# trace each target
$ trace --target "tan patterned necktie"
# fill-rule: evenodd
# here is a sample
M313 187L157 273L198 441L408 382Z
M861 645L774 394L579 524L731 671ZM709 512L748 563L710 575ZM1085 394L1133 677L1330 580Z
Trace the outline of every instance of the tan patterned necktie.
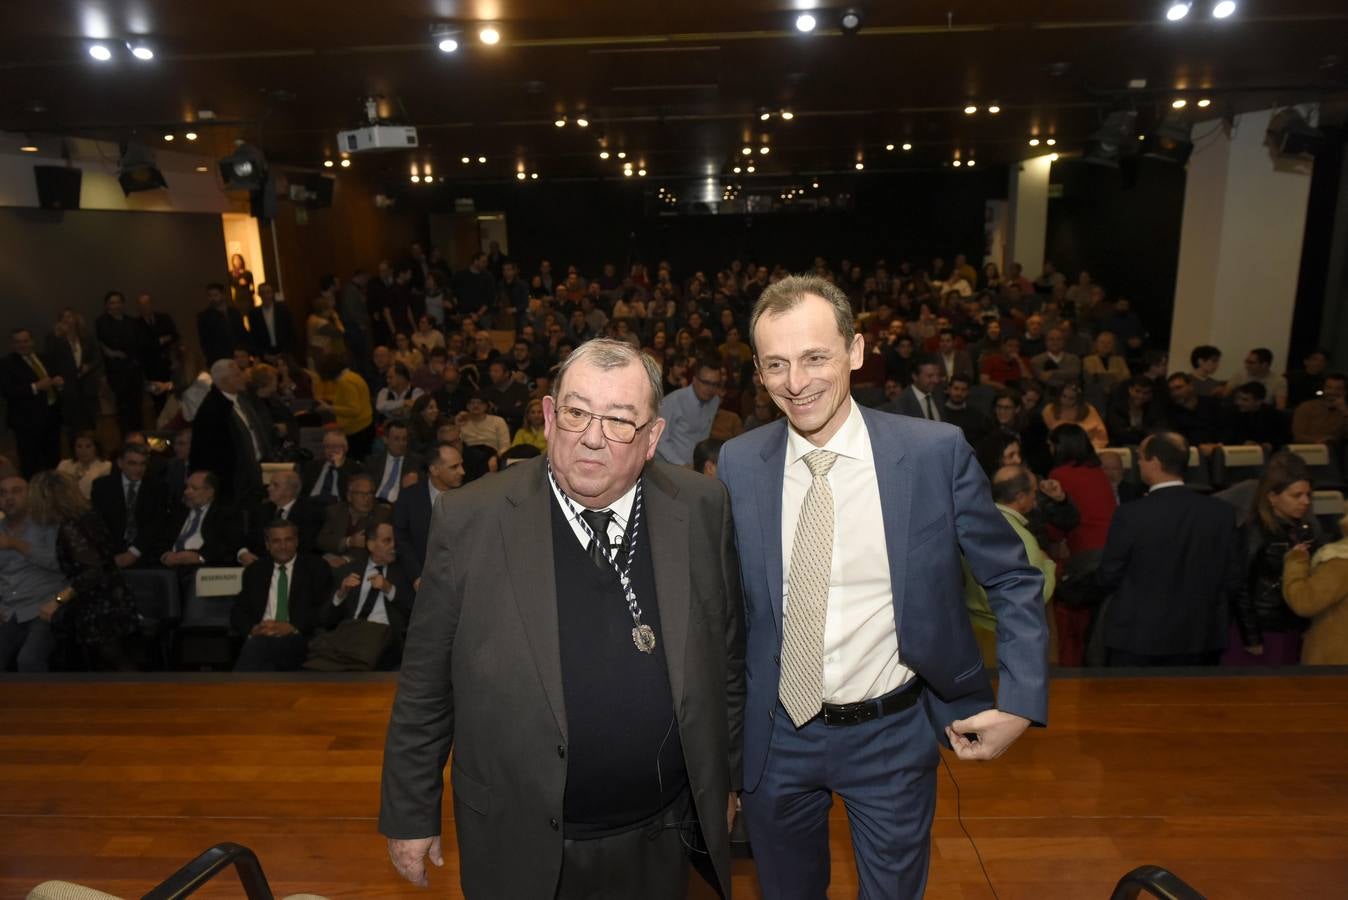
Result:
M812 475L812 481L803 501L794 536L788 573L788 605L784 623L779 698L796 726L800 727L820 713L823 697L823 652L834 535L834 511L832 490L827 476L836 459L836 453L816 449L803 457Z

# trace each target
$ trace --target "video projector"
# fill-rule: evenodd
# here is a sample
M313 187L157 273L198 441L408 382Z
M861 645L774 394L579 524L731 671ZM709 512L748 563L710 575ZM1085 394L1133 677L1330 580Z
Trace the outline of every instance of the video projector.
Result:
M337 133L339 152L351 154L356 153L414 148L418 146L418 137L416 128L412 126L372 124L367 126Z

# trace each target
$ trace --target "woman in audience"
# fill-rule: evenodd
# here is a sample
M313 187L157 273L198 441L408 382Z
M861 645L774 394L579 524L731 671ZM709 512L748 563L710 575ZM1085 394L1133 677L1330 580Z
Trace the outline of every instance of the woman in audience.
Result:
M395 345L393 357L395 362L403 364L411 373L425 367L425 358L420 350L413 344L409 335L405 333L400 332L394 335Z
M544 430L544 418L541 400L535 399L529 402L526 408L523 426L517 430L511 446L527 445L535 447L545 453L547 449L547 442Z
M319 360L326 354L345 353L344 328L335 308L333 299L328 293L321 293L314 301L306 323L307 343L310 366L317 369Z
M436 442L436 436L440 421L440 409L434 394L423 394L415 399L412 405L409 419L410 443L410 452L423 456L427 455Z
M254 305L254 276L247 268L244 257L238 253L231 255L229 265L229 278L230 292L232 303L240 312L247 313Z
M92 484L94 480L111 471L111 462L104 459L94 431L82 431L75 436L72 444L73 458L61 460L56 470L77 482L81 494L86 500L90 498Z
M1080 387L1073 383L1068 383L1060 387L1056 398L1042 409L1042 421L1050 433L1063 424L1077 424L1087 433L1093 446L1097 449L1102 449L1109 445L1109 437L1104 423L1095 407L1084 400Z
M1099 385L1104 394L1108 394L1116 385L1129 378L1131 373L1123 356L1116 353L1116 337L1112 332L1102 331L1095 339L1094 352L1083 359L1083 374L1086 385Z
M1255 493L1251 516L1244 527L1247 568L1247 590L1236 600L1230 641L1222 662L1227 665L1292 665L1300 662L1303 633L1308 623L1290 607L1284 598L1282 580L1284 560L1290 548L1305 544L1312 553L1325 543L1322 529L1311 511L1311 483L1309 469L1298 456L1281 451L1270 458Z
M975 450L975 455L981 467L990 480L1000 467L1023 464L1022 446L1018 437L1013 433L998 430L991 433L980 440Z
M373 410L368 385L360 375L348 368L345 353L329 353L319 359L318 380L314 387L315 409L318 413L331 415L337 425L348 438L349 456L362 463L369 454L374 437Z
M52 470L35 475L29 487L29 512L35 522L57 528L57 561L68 584L40 609L39 615L51 622L56 635L73 640L89 654L92 666L123 671L136 669L127 651L127 641L139 631L139 619L134 600L115 561L115 544L100 516L92 510L73 479Z
M436 326L429 314L424 314L418 318L416 331L412 336L411 341L415 348L420 351L423 357L428 359L432 351L446 346L444 335Z
M1088 434L1079 424L1067 423L1056 426L1050 434L1049 443L1055 464L1048 477L1060 485L1079 513L1078 525L1065 534L1069 554L1077 559L1074 567L1078 572L1091 571L1094 567L1086 556L1098 558L1106 543L1110 525L1118 503ZM1060 602L1053 607L1058 628L1059 664L1066 666L1083 665L1092 611L1088 608L1074 608Z
M1348 537L1322 547L1311 557L1308 544L1298 544L1285 556L1283 566L1283 595L1290 608L1299 615L1312 620L1305 634L1300 660L1303 665L1348 665ZM1348 516L1339 522L1340 533L1348 534Z

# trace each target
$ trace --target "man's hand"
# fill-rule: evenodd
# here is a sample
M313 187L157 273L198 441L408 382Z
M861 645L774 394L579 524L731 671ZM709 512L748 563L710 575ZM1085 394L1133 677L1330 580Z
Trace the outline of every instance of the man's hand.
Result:
M728 797L727 812L727 832L733 830L735 818L741 807L740 797L737 792L731 791Z
M291 623L265 619L254 626L250 631L250 636L267 637L279 637L298 632Z
M391 582L377 572L374 572L368 580L371 586L376 591L387 594L393 586Z
M415 591L421 591L422 579L423 578L419 577L413 581L413 587Z
M433 864L438 867L443 867L444 863L441 848L441 840L439 835L433 837L407 840L388 839L389 856L400 876L418 887L428 887L429 883L424 859L428 856Z
M55 599L51 599L38 608L38 615L41 620L45 622L51 622L53 617L60 608L60 604Z
M132 566L137 562L138 557L129 551L124 551L114 556L114 562L120 568L127 568Z
M248 550L244 550L239 555L238 559L241 565L245 566L249 566L259 558L257 555Z
M349 592L359 586L361 582L361 578L358 574L352 573L346 576L339 586L337 592L338 596L344 599Z
M946 733L959 759L986 761L998 758L1023 733L1030 724L1028 719L996 709L988 709L968 719L955 721L946 728ZM965 733L973 733L977 740L970 740L965 737Z

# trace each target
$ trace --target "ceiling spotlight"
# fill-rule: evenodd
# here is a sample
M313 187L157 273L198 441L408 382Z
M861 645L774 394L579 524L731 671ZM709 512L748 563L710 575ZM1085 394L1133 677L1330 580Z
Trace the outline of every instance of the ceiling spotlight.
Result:
M782 110L780 114L781 118L786 121L790 121L794 119L794 113L789 110Z
M625 168L623 173L625 177L632 177L633 173L632 169L628 168Z
M953 166L958 168L962 166L962 161L957 158L953 160Z
M970 104L963 108L963 112L967 115L972 115L978 112L978 106Z
M163 140L167 142L171 142L175 139L175 135L171 133L167 133L163 135Z
M975 166L976 164L976 160L971 159L967 162L967 166L971 168Z
M465 164L469 164L471 162L470 157L464 155L461 159L461 163Z
M340 161L340 166L343 168L350 168L351 164L351 159L345 158Z
M1211 104L1211 100L1207 98L1204 98L1197 101L1196 105L1200 108L1208 108Z
M819 188L819 182L816 178L812 182L812 188L817 189Z
M334 161L331 159L325 159L322 165L326 168L332 168L334 165Z
M204 165L199 165L194 168L197 173L206 173L210 171L208 166Z
M768 145L760 146L759 151L760 155L766 155L770 152L770 148Z
M587 118L581 117L576 118L576 125L581 128L586 128L589 126L589 122Z
M443 37L438 41L437 46L440 52L448 54L455 52L458 48L458 41L451 37Z
M740 174L742 170L740 166L735 166L732 170L734 174Z
M619 151L617 154L617 158L620 159L625 159L627 154L623 151Z
M1029 146L1033 147L1037 147L1040 143L1040 139L1036 138L1031 138L1028 142Z
M522 181L526 179L526 173L522 171L518 171L516 174L516 179Z
M92 44L88 49L88 53L94 60L102 62L109 61L112 57L111 51L106 45L100 44Z
M1191 8L1191 2L1184 2L1173 2L1166 11L1166 17L1170 22L1178 21L1187 16Z
M606 150L602 150L599 154L599 158L602 160L606 160L610 158L610 153Z
M562 116L555 120L554 123L555 127L560 128L564 127L567 123L567 120L565 116Z
M885 144L885 150L891 152L895 149L895 145L893 143Z
M755 167L751 164L746 167L745 172L752 175L755 171Z
M996 105L992 105L987 108L987 113L994 115L999 114L1001 110L1000 106Z
M748 156L752 154L752 148L748 146L744 146L741 151L742 155Z
M1048 138L1045 142L1046 145L1051 147L1056 145L1057 142L1055 138Z
M1211 14L1215 18L1220 19L1224 19L1232 15L1236 9L1236 3L1232 0L1220 0L1213 6Z
M1172 102L1172 108L1177 110L1182 109L1187 105L1187 101L1183 98L1179 98Z
M860 12L854 8L849 8L843 12L839 20L839 25L844 34L851 35L855 34L860 30L862 23L862 18Z
M539 174L536 172L532 172L534 173L530 173L530 179L532 180L536 180L539 178Z
M864 163L860 161L855 163L855 169L859 171L864 170Z
M133 57L141 61L149 61L153 60L155 55L153 49L142 43L133 44L128 41L127 46Z
M410 181L415 184L420 182L422 180L418 174L411 174L410 177Z
M1055 152L1048 155L1049 161L1057 161L1059 158L1059 154Z
M487 158L484 156L477 157L477 162L480 164L484 164L487 162Z
M647 176L647 170L644 168L640 168L637 172L638 176L643 177Z
M815 16L809 13L802 13L795 19L795 26L798 31L804 33L812 32L817 27L817 21Z
M186 140L190 141L194 141L198 139L198 133L190 131L186 132L184 136Z
M771 113L766 111L759 114L760 121L768 121L771 117Z
M494 26L489 25L482 28L479 32L479 38L483 44L494 45L498 44L501 39L501 35L498 29Z
M21 152L30 153L35 153L39 151L39 149L37 146L29 144L30 145L24 145L18 148Z
M911 151L913 146L911 143L905 143L900 147L904 151Z

